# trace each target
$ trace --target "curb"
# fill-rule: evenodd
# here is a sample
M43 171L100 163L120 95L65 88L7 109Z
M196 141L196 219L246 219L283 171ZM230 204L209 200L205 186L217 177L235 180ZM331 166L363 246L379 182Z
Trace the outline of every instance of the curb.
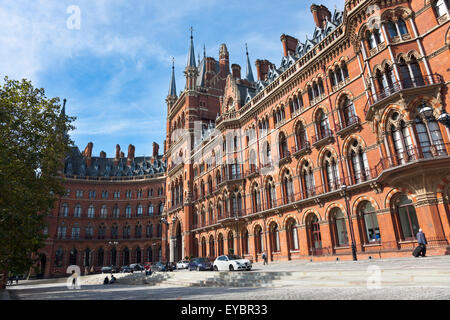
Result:
M6 289L0 289L0 300L11 300L9 291Z

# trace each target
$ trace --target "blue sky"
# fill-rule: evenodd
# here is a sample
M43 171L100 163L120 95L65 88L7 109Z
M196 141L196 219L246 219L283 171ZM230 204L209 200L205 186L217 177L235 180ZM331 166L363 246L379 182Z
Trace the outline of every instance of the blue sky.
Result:
M304 41L306 34L311 35L315 25L309 8L312 2L300 0L270 1L217 1L185 0L181 1L129 0L2 0L0 6L0 73L2 80L5 75L15 79L28 78L36 86L45 88L48 97L58 96L67 99L66 111L69 115L76 116L75 130L69 133L78 147L82 150L91 140L94 144L93 155L98 156L103 149L109 158L114 155L117 142L125 153L130 143L136 146L136 156L151 154L153 140L160 144L161 154L165 137L167 108L165 102L170 81L172 56L175 58L176 83L178 92L184 88L185 80L183 72L186 63L189 43L189 27L194 26L195 55L203 54L203 44L208 55L217 58L220 45L226 43L230 56L230 63L239 63L245 76L245 43L248 43L253 72L256 76L254 61L258 59L267 59L279 66L282 56L281 34L286 33ZM80 29L70 29L67 25L73 13L66 10L73 4L80 9ZM315 3L326 5L332 12L336 6L342 10L345 0L323 0Z

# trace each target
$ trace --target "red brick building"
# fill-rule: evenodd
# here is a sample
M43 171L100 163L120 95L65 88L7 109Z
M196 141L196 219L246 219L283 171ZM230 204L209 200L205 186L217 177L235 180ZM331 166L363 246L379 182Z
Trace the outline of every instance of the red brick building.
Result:
M161 248L162 234L161 216L165 201L165 181L166 163L158 152L159 146L153 142L153 155L148 157L134 157L134 145L129 145L127 157L116 145L116 154L114 158L107 158L106 153L102 151L99 157L92 156L93 143L89 143L82 153L76 146L65 160L65 185L67 194L56 203L54 209L47 218L49 227L46 231L49 236L45 246L40 252L41 277L65 276L68 265L78 265L84 273L86 268L97 272L104 266L120 266L134 263L155 262L161 260Z
M450 24L448 1L389 1L343 0L344 10L331 12L325 6L311 5L316 26L304 42L283 33L280 48L281 62L279 66L265 59L256 60L257 79L254 79L248 55L245 79L241 74L240 66L230 63L226 44L220 46L219 59L204 56L200 64L196 65L192 36L185 73L187 86L178 97L173 76L166 103L168 108L165 154L168 165L166 184L167 210L163 233L169 235L168 244L162 248L162 258L176 261L185 256L207 256L212 258L230 251L258 261L265 250L271 260L306 259L352 259L352 243L359 258L411 255L418 229L422 228L429 240L428 254L449 254L450 228L449 190L450 170L450 140L448 105Z

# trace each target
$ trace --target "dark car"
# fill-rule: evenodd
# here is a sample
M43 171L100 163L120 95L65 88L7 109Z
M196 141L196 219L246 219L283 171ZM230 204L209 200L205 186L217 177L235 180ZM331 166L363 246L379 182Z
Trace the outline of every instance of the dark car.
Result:
M195 270L199 271L206 270L213 270L213 266L211 262L206 258L195 258L190 260L189 265L188 267L189 271Z
M122 266L120 270L120 272L125 273L130 273L132 270L129 266L125 265L126 266Z
M101 268L101 273L115 273L120 272L120 268L116 266L105 266Z
M145 269L142 265L138 264L130 264L130 266L129 266L132 271L145 271Z
M170 263L168 264L160 262L157 262L151 266L151 270L154 271L163 271L161 272L169 271L173 271L174 269L173 265Z

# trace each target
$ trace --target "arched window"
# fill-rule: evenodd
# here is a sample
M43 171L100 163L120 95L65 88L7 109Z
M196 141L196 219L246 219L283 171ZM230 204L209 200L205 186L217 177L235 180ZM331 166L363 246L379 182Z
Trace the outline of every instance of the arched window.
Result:
M421 154L423 157L428 158L432 157L436 155L445 155L446 153L442 136L439 125L432 114L427 118L424 116L417 116L415 120L415 127L420 148ZM432 109L427 104L423 104L418 108L427 108Z
M67 217L68 216L69 208L68 204L67 203L63 203L62 208L61 206L61 211L60 215L63 217Z
M119 218L120 212L120 210L118 206L116 204L113 209L113 217L115 218Z
M107 206L105 205L104 204L101 208L101 218L107 218Z
M162 233L162 225L160 222L157 226L157 236L158 238L161 237Z
M111 228L111 238L114 239L118 239L118 227L115 223Z
M438 1L434 1L434 6L436 13L437 17L440 17L448 14L449 6L448 0L436 0Z
M315 195L315 185L312 167L308 161L305 161L302 166L300 178L301 179L301 183L303 198L307 198L312 196Z
M274 182L272 177L269 177L266 184L266 196L267 200L268 208L272 208L272 207L276 206L277 202L276 201L276 191Z
M110 265L112 266L116 266L117 264L117 252L116 248L113 248L111 251L111 260Z
M147 248L147 251L146 258L148 262L153 262L153 251L151 247Z
M214 212L214 210L212 204L210 204L208 211L208 221L210 225L215 223Z
M264 235L261 226L257 225L255 229L255 233L254 237L255 241L255 247L256 253L260 253L264 252Z
M369 243L380 242L381 238L379 226L377 218L377 213L376 215L375 210L372 205L369 201L363 201L359 206L359 214L362 218L361 222L363 223L362 229L365 230L365 234L364 240L366 244Z
M310 214L307 219L307 231L309 242L309 249L310 255L321 255L322 253L322 245L320 229L319 221L316 215L314 214Z
M135 262L138 263L142 263L142 252L140 247L138 246L135 251L135 258L136 256Z
M142 237L142 226L139 224L135 226L135 236L138 240L139 239Z
M391 138L393 143L394 151L394 160L395 164L403 164L407 162L411 159L412 155L413 146L408 127L406 127L404 121L400 119L400 113L394 112L390 118L392 123L390 128L391 134Z
M99 226L98 231L98 239L105 239L106 235L106 228L104 224L103 223Z
M202 248L201 248L202 250L201 251L202 255L200 256L205 257L207 256L206 239L203 236L201 244Z
M355 140L350 144L349 155L350 160L349 162L351 178L352 183L356 184L367 180L370 176L370 171L366 154L363 150L362 146L357 142L359 141Z
M153 236L153 227L152 223L149 222L146 227L146 234L147 238L152 238Z
M296 127L295 132L296 146L296 150L298 151L303 149L307 147L307 142L306 131L302 122L299 122Z
M298 238L297 227L296 223L294 219L291 219L287 224L287 229L286 227L287 233L288 247L289 251L294 251L299 250Z
M408 88L412 87L412 81L408 66L403 57L400 59L399 68L403 88Z
M283 177L282 184L283 196L285 205L286 204L295 201L294 196L293 182L292 177L290 174L289 170L287 170L284 175Z
M270 234L271 246L272 252L280 252L280 248L279 233L278 227L276 223L272 223L270 227Z
M419 225L418 220L416 214L415 208L411 200L405 195L400 195L395 203L395 207L397 216L400 226L400 236L402 240L415 240L415 237L419 229Z
M164 204L165 203L161 202L159 204L159 209L158 213L160 216L163 212L164 208Z
M148 206L148 216L153 216L154 210L153 204L150 203Z
M422 86L425 84L419 64L416 58L413 56L410 61L410 66L414 84L416 85L414 86Z
M348 239L346 223L344 214L341 209L337 208L335 208L330 214L330 221L333 239L334 243L336 247L344 246L348 245Z
M263 166L270 166L272 162L271 150L270 145L267 141L264 145L263 150Z
M280 159L283 159L289 156L287 141L285 134L282 131L279 136L279 147Z
M58 267L62 267L63 265L64 252L63 252L62 248L58 248L55 253L55 266Z
M83 266L90 266L91 264L91 250L88 248L86 248L84 252L84 262Z
M342 124L342 128L345 128L353 124L357 121L353 103L352 102L348 97L346 94L345 96L341 98L340 102L341 118Z
M252 208L254 213L261 211L261 201L259 188L257 183L253 186L252 193Z
M337 189L340 185L340 178L339 171L336 158L334 157L330 151L327 151L324 157L323 164L323 165L325 181L327 189L326 191L328 192Z
M317 133L318 139L315 141L318 141L331 135L329 128L328 118L326 114L324 113L322 109L320 109L316 117L316 123Z
M137 207L137 216L140 217L142 216L143 212L143 208L141 204L140 203Z
M101 248L97 251L97 266L101 267L104 266L104 250L105 249Z
M218 254L219 256L224 254L224 241L222 233L220 233L218 237Z
M90 205L88 209L88 217L90 218L94 218L95 214L95 210L94 205Z
M127 205L125 213L126 214L126 218L131 218L131 206L129 205Z
M387 24L388 29L390 38L392 39L398 36L397 28L394 22L390 20L389 20Z
M401 35L403 35L408 34L408 30L406 24L402 18L399 18L397 22L398 27Z
M232 254L236 253L234 251L234 237L232 232L229 232L228 237L227 244L228 242L228 254Z
M77 258L78 252L76 248L73 248L70 252L69 261L69 265L77 265Z
M130 253L128 247L125 247L123 251L123 264L125 265L129 265L130 263Z
M129 225L125 225L123 228L123 238L125 239L129 239L131 235L131 230Z
M213 190L213 186L212 177L210 176L208 176L208 194L212 194Z
M209 254L210 258L214 258L216 256L215 251L214 239L213 236L210 236L209 241Z
M248 230L245 229L242 234L242 253L245 254L249 254L249 239Z
M82 209L81 210L81 205L79 204L78 203L75 207L74 213L74 217L78 217L77 218L81 217Z

